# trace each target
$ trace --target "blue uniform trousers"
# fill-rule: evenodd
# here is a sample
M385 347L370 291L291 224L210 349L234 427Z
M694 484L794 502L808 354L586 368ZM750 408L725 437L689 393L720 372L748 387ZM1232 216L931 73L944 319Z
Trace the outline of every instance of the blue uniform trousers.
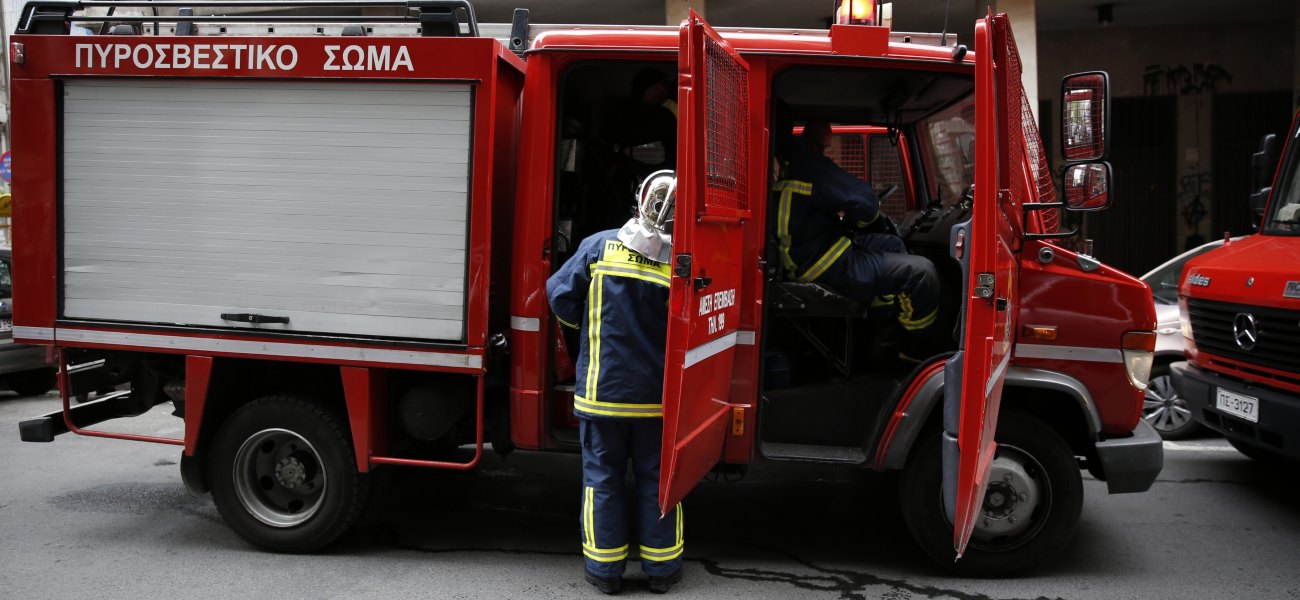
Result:
M599 419L579 418L583 469L583 496L581 518L582 547L588 572L603 577L618 577L623 574L633 541L637 544L643 572L649 576L668 576L682 568L683 526L680 503L660 519L658 504L662 420L648 418L626 419ZM633 494L629 497L625 480L629 458L632 463L635 482Z
M939 301L939 280L934 264L924 257L908 254L903 241L897 236L880 233L855 235L851 248L817 281L829 285L846 296L863 303L878 302L880 297L894 296L893 301L898 311L898 321L910 334L924 334L935 323Z

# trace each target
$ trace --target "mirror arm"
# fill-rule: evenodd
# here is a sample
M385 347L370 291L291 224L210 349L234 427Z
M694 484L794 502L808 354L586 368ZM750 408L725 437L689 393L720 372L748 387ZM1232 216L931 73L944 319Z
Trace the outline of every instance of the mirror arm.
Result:
M1051 240L1069 238L1081 233L1081 229L1078 225L1067 231L1059 231L1052 233L1037 233L1023 232L1022 237L1027 240ZM1022 210L1026 215L1033 211L1056 209L1060 209L1063 213L1067 212L1065 201L1060 202L1038 203L1032 203L1022 204Z

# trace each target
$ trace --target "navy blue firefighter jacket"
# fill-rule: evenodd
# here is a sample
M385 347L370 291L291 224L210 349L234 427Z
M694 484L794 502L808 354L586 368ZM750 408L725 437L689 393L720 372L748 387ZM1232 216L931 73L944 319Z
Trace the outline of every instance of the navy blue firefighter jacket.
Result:
M574 409L576 416L596 419L661 417L668 305L671 274L669 264L656 262L628 249L616 237L617 230L609 230L587 237L563 266L547 280L547 292L552 311L563 325L580 330L580 348L576 366Z
M846 222L860 227L873 223L879 216L879 202L870 185L842 169L829 158L814 150L788 132L777 139L778 154L787 161L785 178L775 184L773 191L779 195L776 216L776 235L784 269L788 277L802 281L814 281L839 259L852 244L851 239L844 235ZM845 212L842 222L837 211Z

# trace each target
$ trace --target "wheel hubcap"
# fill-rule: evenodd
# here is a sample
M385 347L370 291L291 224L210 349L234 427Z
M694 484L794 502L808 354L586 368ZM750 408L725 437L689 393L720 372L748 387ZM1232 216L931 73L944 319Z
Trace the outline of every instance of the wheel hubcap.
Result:
M1144 418L1157 430L1163 432L1175 431L1188 425L1192 418L1192 414L1185 399L1181 397L1173 386L1170 375L1162 375L1150 380L1144 397L1143 414Z
M1020 540L1029 538L1025 534L1041 526L1043 519L1037 518L1040 508L1045 510L1050 503L1050 486L1042 475L1043 469L1033 457L1014 447L1001 445L990 469L989 480L979 518L972 534L972 540L985 544L1015 544Z
M240 447L235 456L232 475L237 498L247 512L266 525L282 528L295 526L311 518L319 508L326 485L326 475L317 452L311 444L294 432L282 429L266 429L251 435Z

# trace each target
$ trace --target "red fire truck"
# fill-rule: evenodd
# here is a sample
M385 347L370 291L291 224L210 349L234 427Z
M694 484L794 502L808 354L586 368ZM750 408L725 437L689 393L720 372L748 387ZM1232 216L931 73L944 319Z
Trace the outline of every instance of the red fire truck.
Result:
M252 543L274 551L316 551L355 523L376 469L393 466L472 470L486 449L576 451L570 348L549 312L543 283L587 235L625 222L639 178L668 165L679 175L665 386L662 503L671 507L712 470L737 471L758 460L825 463L901 472L902 511L920 546L940 563L973 574L1004 573L1040 564L1066 545L1079 521L1085 468L1115 493L1146 491L1163 465L1160 440L1139 416L1154 343L1155 314L1144 283L1057 245L1059 211L1099 209L1109 204L1106 76L1092 72L1063 81L1066 202L1057 200L1006 16L981 19L971 49L931 36L851 23L820 30L714 30L694 14L679 27L529 26L522 11L498 41L463 1L301 3L364 6L368 16L106 15L103 7L222 7L194 2L29 2L12 44L15 180L16 339L56 350L64 409L20 424L23 440L47 441L64 432L182 446L182 480L195 493L209 492L228 525ZM770 227L774 110L781 102L797 123L821 118L837 125L839 159L873 181L912 253L931 258L944 281L939 326L954 332L949 350L918 364L901 364L889 306L862 306L820 285L790 280L781 272ZM157 406L183 419L184 435L173 439L120 432L104 421L141 414ZM658 79L675 93L675 119L646 133L642 87ZM118 390L74 407L67 398L103 388Z
M1235 240L1225 240L1223 246L1187 262L1179 290L1180 314L1187 361L1170 365L1175 384L1187 402L1195 420L1223 434L1234 447L1251 458L1300 460L1300 326L1300 245L1295 242L1300 229L1300 152L1295 139L1300 133L1300 115L1296 116L1281 164L1275 162L1271 136L1266 136L1262 151L1253 157L1257 194L1264 217L1258 233Z

